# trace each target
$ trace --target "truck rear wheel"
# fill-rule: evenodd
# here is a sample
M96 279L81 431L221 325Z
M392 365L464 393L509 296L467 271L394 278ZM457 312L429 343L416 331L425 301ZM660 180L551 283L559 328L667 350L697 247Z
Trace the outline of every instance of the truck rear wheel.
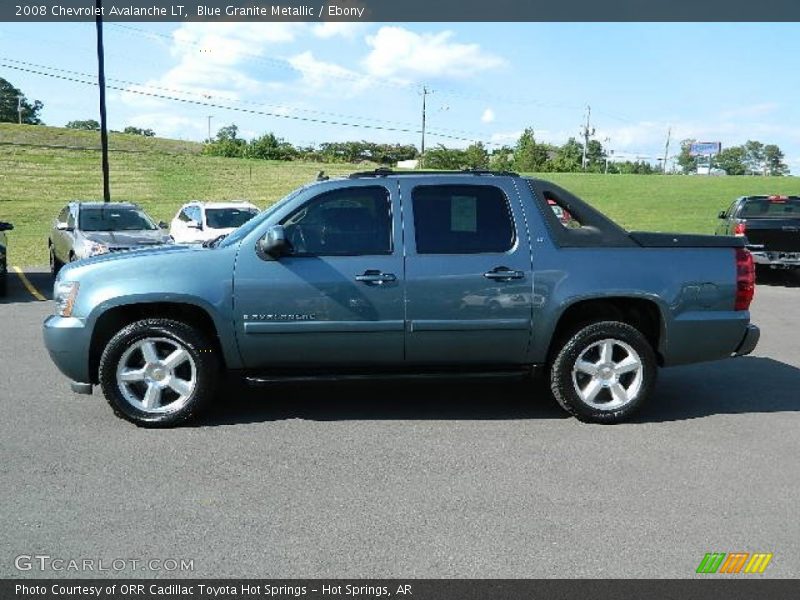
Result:
M604 321L587 325L568 336L552 363L550 371L551 390L555 398L564 409L582 421L600 423L618 423L630 417L647 399L651 393L656 380L657 368L655 354L649 342L640 331L630 325L616 321Z
M101 357L99 368L99 381L105 397L117 415L138 425L149 426L174 426L190 419L207 406L215 396L220 367L216 351L203 334L189 324L167 319L146 319L130 324L115 335L108 343Z

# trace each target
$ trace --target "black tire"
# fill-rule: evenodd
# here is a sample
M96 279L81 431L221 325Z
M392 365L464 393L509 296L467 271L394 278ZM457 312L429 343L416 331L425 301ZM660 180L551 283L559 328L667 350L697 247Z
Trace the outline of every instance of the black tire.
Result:
M55 254L54 248L51 243L49 246L49 250L50 270L53 277L56 277L61 268L63 267L63 263L59 260L57 258Z
M8 280L7 272L7 268L5 264L0 267L0 297L5 297L7 294L7 278Z
M604 321L585 325L566 337L550 367L550 387L555 398L564 409L581 421L610 424L624 421L639 409L651 394L657 377L657 364L655 354L649 342L639 330L627 324L616 321ZM628 355L637 360L642 368L617 375L610 367L622 364ZM596 375L590 375L578 369L572 375L577 362L582 357L593 369L597 364L598 368ZM605 363L601 353L605 340L611 340L611 356ZM596 396L588 401L579 394L579 388L584 395L591 396L590 389L598 389ZM598 359L595 366L594 356ZM632 356L631 350L638 356ZM627 398L624 402L619 398Z
M99 381L103 393L116 415L140 426L174 426L185 422L200 413L215 397L220 376L220 360L214 347L202 332L190 325L175 320L154 318L134 322L120 331L109 341L104 350L99 364ZM149 410L131 401L131 397L144 396L152 385L161 386L154 378L125 384L118 381L117 374L121 361L137 361L136 346L155 344L160 360L165 359L171 348L181 348L189 355L179 369L188 369L194 382L191 392L181 396L168 385L159 391L159 405ZM162 363L147 363L143 351L139 351L138 359L143 373L149 365ZM162 394L168 401L172 394L180 397L171 404L166 402L161 404ZM164 382L167 376L161 368L154 376Z

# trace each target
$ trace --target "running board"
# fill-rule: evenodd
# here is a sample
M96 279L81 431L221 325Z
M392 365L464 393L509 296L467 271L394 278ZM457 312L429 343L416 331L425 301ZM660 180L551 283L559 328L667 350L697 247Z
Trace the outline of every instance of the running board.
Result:
M523 369L461 372L457 371L405 373L395 372L353 373L324 373L307 375L285 374L269 374L254 376L245 376L244 381L251 386L257 386L278 383L348 382L378 380L415 381L451 379L525 379L530 377L533 370L530 366Z

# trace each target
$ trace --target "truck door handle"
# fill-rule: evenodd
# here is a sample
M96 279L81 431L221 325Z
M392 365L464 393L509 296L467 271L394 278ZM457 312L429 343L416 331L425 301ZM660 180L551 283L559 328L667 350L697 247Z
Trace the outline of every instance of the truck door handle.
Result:
M361 275L356 275L355 280L368 284L374 284L381 285L385 283L394 282L397 278L395 274L391 273L384 273L377 270L367 270Z
M505 267L497 267L491 271L484 273L484 277L491 280L497 280L504 281L520 279L524 279L524 272L516 270L512 270Z

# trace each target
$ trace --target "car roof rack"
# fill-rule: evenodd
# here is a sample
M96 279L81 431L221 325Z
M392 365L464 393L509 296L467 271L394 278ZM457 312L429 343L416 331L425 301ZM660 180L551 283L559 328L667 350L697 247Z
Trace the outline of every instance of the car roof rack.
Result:
M430 170L420 170L398 171L386 168L378 168L372 171L354 172L347 177L353 179L373 177L404 176L429 175L441 175L445 176L460 175L485 176L506 176L519 177L518 173L510 171L499 171L483 169L471 169L444 171Z

